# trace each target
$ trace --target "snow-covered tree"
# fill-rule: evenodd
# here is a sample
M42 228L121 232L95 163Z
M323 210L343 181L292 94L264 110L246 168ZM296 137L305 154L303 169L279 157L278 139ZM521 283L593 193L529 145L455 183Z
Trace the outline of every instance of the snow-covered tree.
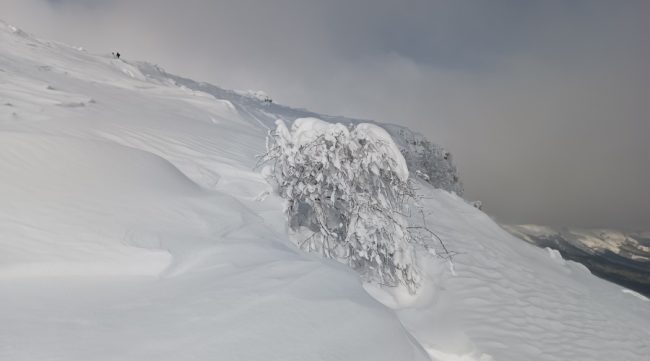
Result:
M454 164L452 154L438 145L430 141L420 134L414 132L406 128L394 125L388 125L388 131L392 134L402 153L410 169L419 178L435 187L463 196L463 186L458 174L457 168Z
M393 286L403 284L413 293L420 282L414 251L414 233L410 231L404 213L409 200L413 198L415 193L409 181L409 172L404 158L388 133L378 126L366 123L348 127L344 125L328 123L314 118L297 119L289 130L282 120L277 121L275 130L269 133L267 152L262 160L269 164L265 172L277 189L278 193L287 200L286 212L290 228L301 236L297 243L303 248L346 263L361 273L367 280Z

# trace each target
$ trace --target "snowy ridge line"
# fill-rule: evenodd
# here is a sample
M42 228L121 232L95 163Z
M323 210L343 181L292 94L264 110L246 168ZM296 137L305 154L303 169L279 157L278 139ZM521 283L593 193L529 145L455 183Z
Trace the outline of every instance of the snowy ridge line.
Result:
M138 62L134 64L149 79L164 84L171 84L212 95L217 99L227 100L253 124L260 124L267 129L274 129L276 120L280 119L291 124L294 120L302 118L315 118L324 120L331 123L340 123L345 125L367 123L377 125L385 129L393 138L397 142L413 176L419 177L435 187L462 195L463 187L451 154L443 148L427 139L422 135L403 126L366 120L320 114L301 109L297 109L279 104L266 102L258 97L245 92L227 90L205 82L199 82L168 73L163 69L156 65L145 62Z

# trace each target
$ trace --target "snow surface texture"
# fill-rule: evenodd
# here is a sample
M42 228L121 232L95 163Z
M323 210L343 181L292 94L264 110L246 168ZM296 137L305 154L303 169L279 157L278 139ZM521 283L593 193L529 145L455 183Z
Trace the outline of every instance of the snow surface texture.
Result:
M288 240L281 200L277 196L258 197L271 188L253 168L256 155L263 152L266 130L279 118L289 122L307 116L349 124L353 120L315 115L166 74L155 67L88 53L78 48L40 40L0 22L0 360L508 360L646 360L650 350L650 303L641 297L595 277L575 262L559 262L558 255L519 241L459 197L420 182L427 224L456 252L454 277L444 264L426 256L421 259L427 283L415 298L404 292L360 284L358 275L344 266L296 250Z

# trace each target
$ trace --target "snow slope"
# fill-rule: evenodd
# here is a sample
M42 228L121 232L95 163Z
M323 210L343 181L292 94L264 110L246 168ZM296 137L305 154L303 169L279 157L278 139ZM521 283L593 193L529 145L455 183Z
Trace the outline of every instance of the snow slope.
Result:
M439 259L421 257L428 283L416 297L360 283L356 274L343 266L300 251L289 242L282 212L282 201L275 196L259 197L271 189L254 169L257 154L263 152L266 129L279 118L289 122L310 115L329 121L355 122L345 118L316 115L167 74L153 65L119 60L61 44L39 40L0 21L0 360L575 360L646 360L650 350L650 302L591 275L582 267L511 237L488 217L457 196L419 182L428 223L455 252L455 277Z
M532 244L542 247L548 247L558 250L566 258L574 260L587 266L594 274L644 294L650 297L650 238L647 232L627 232L609 229L584 229L572 228L554 229L549 227L534 225L510 225L502 226L512 234Z

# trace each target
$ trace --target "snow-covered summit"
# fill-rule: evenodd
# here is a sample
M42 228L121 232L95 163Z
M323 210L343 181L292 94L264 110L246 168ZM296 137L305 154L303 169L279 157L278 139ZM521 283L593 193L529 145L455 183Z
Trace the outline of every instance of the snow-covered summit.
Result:
M290 243L279 197L260 197L271 188L254 169L257 155L263 152L267 129L279 118L288 123L307 116L344 124L355 121L293 109L166 73L153 65L88 53L76 47L40 40L0 22L0 360L490 360L645 360L650 351L650 302L594 276L574 262L558 262L558 256L514 238L457 195L418 181L426 223L455 251L455 276L440 259L422 257L425 284L417 296L361 284L358 275L342 265L303 253ZM424 157L404 155L413 175ZM405 144L394 129L413 134L403 128L385 126L399 145ZM420 173L439 170L428 162ZM428 154L427 145L412 151Z

